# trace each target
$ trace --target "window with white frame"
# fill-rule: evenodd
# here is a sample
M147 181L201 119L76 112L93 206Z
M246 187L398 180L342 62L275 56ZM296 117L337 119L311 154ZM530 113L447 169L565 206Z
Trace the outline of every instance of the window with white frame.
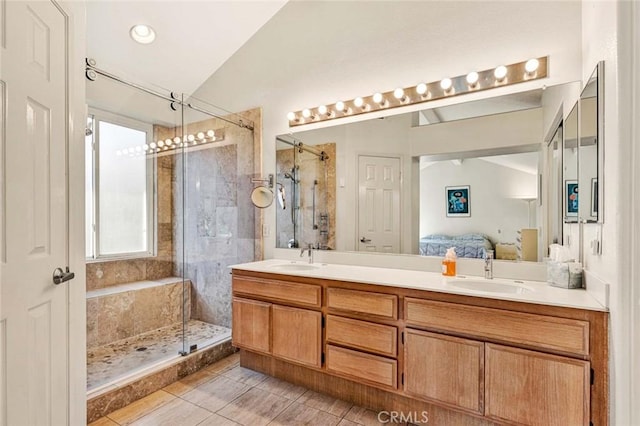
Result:
M87 122L86 144L86 255L88 259L108 259L153 256L155 251L155 159L147 156L143 148L147 142L153 139L153 129L152 125L114 114L96 110L90 110Z

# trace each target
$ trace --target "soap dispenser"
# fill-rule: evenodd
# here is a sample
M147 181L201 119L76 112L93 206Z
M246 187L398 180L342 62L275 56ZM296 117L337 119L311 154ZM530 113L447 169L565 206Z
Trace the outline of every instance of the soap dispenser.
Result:
M445 276L456 276L456 262L457 256L455 251L455 247L450 247L452 248L447 249L444 260L442 262L442 274Z

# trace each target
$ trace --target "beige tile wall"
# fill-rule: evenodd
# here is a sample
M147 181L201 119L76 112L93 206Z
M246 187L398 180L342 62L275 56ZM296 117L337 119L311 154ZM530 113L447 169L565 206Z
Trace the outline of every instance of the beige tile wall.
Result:
M182 302L183 286L181 281L174 283L116 293L87 299L87 347L91 348L111 343L116 341L182 321ZM189 312L190 285L188 281L186 285L187 297L187 312Z

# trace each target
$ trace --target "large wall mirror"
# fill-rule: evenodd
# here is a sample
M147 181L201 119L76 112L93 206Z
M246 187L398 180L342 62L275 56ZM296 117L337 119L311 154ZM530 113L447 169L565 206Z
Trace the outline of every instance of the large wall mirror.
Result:
M578 112L578 103L576 103L567 116L564 123L564 137L562 161L563 163L563 214L565 223L578 223L579 200L578 163L579 158L578 149L578 135L579 131Z
M580 187L579 210L579 219L587 223L603 222L603 184L602 180L603 152L603 89L602 79L604 63L600 62L585 85L579 100L580 129L579 156L579 181Z
M276 184L284 189L288 201L284 208L276 204L277 229L276 248L290 248L312 244L320 248L342 251L368 251L429 256L442 256L447 247L455 246L459 257L482 258L487 249L494 250L497 259L508 261L541 261L548 241L561 235L559 219L563 217L558 195L552 204L541 197L542 188L550 185L547 170L555 167L558 181L560 176L560 143L556 139L555 165L548 165L544 133L563 102L562 93L577 93L577 82L556 86L358 122L305 131L279 136L276 146ZM558 218L550 222L545 217Z

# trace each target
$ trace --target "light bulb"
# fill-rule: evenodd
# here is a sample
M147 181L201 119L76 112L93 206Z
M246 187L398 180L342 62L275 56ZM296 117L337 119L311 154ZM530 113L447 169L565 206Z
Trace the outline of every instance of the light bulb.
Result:
M197 135L196 135L198 139L203 140L205 137L203 132L198 132Z
M404 96L404 90L401 88L396 88L393 93L395 98L398 99L402 99Z
M139 153L140 151L141 153L142 148L140 146L136 146L135 151Z
M177 144L181 142L181 138L176 136L173 140L173 142Z
M189 135L188 135L187 139L189 142L193 142L195 140L195 136L191 134Z
M208 137L213 138L215 134L214 130L208 130L206 133Z
M289 112L287 115L287 119L290 121L296 121L296 116L294 112Z
M311 111L308 109L304 109L302 112L303 117L306 118L310 118L311 116Z
M354 105L359 108L360 108L364 105L364 101L362 97L358 97L354 99Z
M122 155L122 151L121 150L117 150L116 153L117 156L121 156Z
M148 144L144 144L143 146L143 150L146 151L149 149L149 145Z
M162 147L164 146L164 142L161 140L159 141L158 141L157 145L158 147Z
M318 107L318 113L322 115L326 115L328 110L326 106L324 105L322 105Z
M449 78L445 78L441 80L440 85L441 87L445 92L452 88L452 80Z
M426 94L427 92L427 86L425 83L421 83L416 86L416 93L422 96Z
M149 145L151 149L155 149L157 145L156 144L155 142L151 142Z
M381 93L377 92L373 95L373 101L378 104L382 106L383 105L387 102L386 101Z
M170 138L166 138L168 139L165 139L164 143L166 144L164 145L170 145L172 142Z
M527 61L525 65L525 69L528 74L532 74L537 70L539 65L539 61L536 59L531 59Z
M507 74L507 70L506 66L502 65L497 67L496 67L494 71L494 76L498 81L502 81L506 76Z
M471 86L475 86L479 79L479 74L476 72L474 71L467 74L466 79L467 83Z
M337 101L335 105L337 111L342 112L346 112L345 110L345 106L344 102L340 101Z

